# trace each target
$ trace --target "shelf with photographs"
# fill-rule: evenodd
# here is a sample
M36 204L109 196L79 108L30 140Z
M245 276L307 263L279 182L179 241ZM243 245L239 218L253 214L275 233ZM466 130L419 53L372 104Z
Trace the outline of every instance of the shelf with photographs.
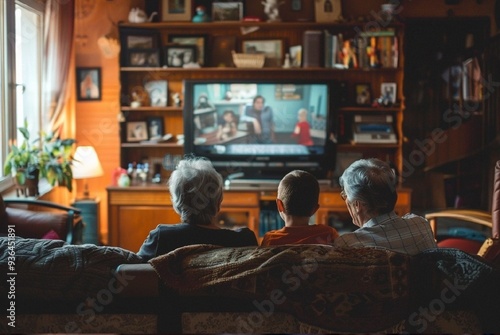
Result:
M174 135L166 144L152 144L130 143L122 137L122 166L133 160L154 155L183 154L182 142L183 122L181 110L183 98L183 81L187 79L264 79L295 80L308 77L342 83L338 100L331 110L339 124L338 139L339 151L349 151L349 147L365 156L376 156L392 162L401 172L403 135L402 124L404 107L403 84L403 49L404 27L401 23L392 23L371 31L371 22L253 22L231 21L198 23L166 21L135 24L122 22L119 27L121 44L120 71L122 88L121 109L127 122L145 121L149 116L161 116L164 121L164 132ZM352 128L353 119L357 116L390 114L394 135L390 143L366 140L362 143L353 139ZM141 95L136 90L144 87L148 81L167 83L162 106L150 106L150 91L145 93L138 107L136 101ZM266 60L262 68L236 68L233 62L232 51L239 53L266 53ZM129 48L136 54L139 47L144 49L143 58L137 57L131 62ZM387 83L392 90L389 100L383 93ZM172 94L177 94L180 105L176 106ZM370 91L367 97L363 95L364 90ZM342 128L350 128L342 134ZM287 65L287 53L290 57ZM176 139L181 134L181 140Z

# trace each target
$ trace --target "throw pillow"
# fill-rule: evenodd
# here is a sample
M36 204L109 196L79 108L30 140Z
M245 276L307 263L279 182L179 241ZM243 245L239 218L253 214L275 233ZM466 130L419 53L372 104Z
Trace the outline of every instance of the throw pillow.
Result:
M61 239L57 232L55 230L51 229L51 230L46 233L46 234L42 236L42 239L56 240L60 240Z

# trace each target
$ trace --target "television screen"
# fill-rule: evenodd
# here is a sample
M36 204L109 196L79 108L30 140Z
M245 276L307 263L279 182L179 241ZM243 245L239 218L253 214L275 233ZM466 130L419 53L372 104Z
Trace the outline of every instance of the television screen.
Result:
M330 117L331 97L331 85L326 82L314 82L300 81L282 82L258 80L248 81L235 80L214 82L215 81L187 80L184 84L184 98L185 152L209 158L224 176L236 172L242 172L246 178L280 178L288 171L295 169L303 169L313 172L320 178L324 178L327 170L334 166L332 149Z

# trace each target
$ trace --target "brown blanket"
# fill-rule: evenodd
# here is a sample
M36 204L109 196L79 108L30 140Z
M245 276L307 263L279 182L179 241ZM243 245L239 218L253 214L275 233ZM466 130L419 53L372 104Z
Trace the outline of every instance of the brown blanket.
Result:
M201 295L234 297L251 299L257 313L262 317L268 316L275 311L289 312L301 321L327 330L357 332L385 330L407 317L409 299L408 284L409 256L379 248L353 249L338 249L325 245L290 245L266 247L223 248L207 245L197 245L184 247L165 255L154 258L150 262L164 283L170 288L182 295Z

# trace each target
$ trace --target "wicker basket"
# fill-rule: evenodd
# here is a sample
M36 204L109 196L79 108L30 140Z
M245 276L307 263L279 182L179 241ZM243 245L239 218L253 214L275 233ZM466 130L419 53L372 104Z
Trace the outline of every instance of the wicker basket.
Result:
M263 54L249 54L237 53L234 51L232 51L233 62L237 68L262 68L264 65L265 59L265 55Z

